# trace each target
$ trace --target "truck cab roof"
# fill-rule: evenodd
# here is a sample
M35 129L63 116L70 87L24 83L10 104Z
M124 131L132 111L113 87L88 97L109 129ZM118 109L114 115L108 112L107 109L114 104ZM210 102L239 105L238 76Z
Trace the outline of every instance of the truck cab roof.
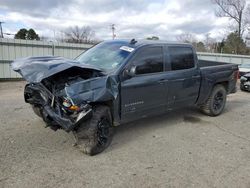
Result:
M149 40L141 39L143 40L138 39L140 40L132 39L124 39L122 40L119 39L115 40L111 40L106 42L116 43L120 43L123 42L129 46L135 48L137 48L148 45L152 45L156 44L155 45L159 44L164 45L177 45L189 47L192 47L192 45L187 43L183 43L171 41L157 40Z

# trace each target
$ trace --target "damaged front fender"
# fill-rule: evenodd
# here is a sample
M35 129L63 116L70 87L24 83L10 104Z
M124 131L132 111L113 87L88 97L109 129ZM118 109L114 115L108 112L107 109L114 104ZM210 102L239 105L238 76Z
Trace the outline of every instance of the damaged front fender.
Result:
M97 78L86 80L81 81L65 87L64 90L65 94L69 97L76 103L80 103L81 101L94 102L103 102L116 99L118 95L118 83L115 77L105 76L106 77Z

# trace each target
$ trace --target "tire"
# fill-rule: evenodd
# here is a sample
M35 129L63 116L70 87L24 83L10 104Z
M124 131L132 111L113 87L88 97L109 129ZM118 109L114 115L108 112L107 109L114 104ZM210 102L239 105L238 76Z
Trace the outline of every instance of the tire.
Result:
M39 107L32 105L33 112L39 117L42 118L41 109Z
M243 84L240 84L240 89L241 91L245 91L244 86Z
M207 100L200 108L203 113L210 116L217 116L221 114L224 109L226 102L227 97L227 93L225 87L222 85L216 85L213 89L210 95Z
M88 155L92 156L102 152L103 151L109 146L112 140L113 134L112 120L110 111L109 107L101 105L94 108L92 118L82 123L74 133L75 136L77 141L76 145L79 149L79 150Z

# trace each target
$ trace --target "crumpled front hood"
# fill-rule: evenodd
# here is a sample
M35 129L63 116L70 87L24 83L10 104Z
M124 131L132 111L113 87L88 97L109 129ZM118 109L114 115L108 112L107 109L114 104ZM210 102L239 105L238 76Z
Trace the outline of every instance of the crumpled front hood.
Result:
M19 73L23 78L29 82L36 83L40 82L44 79L49 77L55 74L63 71L73 67L77 67L85 69L90 69L98 71L102 72L101 71L101 70L95 67L85 64L81 64L77 61L72 60L61 57L48 56L45 56L41 57L31 57L14 60L11 65L13 70Z

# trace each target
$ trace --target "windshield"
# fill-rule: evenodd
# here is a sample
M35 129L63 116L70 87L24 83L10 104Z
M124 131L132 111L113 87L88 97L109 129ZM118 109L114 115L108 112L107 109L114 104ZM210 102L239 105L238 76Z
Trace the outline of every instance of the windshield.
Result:
M243 68L250 68L250 64L249 63L245 63L244 65L244 63L238 67Z
M122 42L112 41L108 42L104 42L99 44L83 53L75 59L81 63L88 64L104 70L106 71L110 71L115 69L119 67L123 61L123 60L127 58L130 53L135 49L132 48L127 46L128 44L127 42Z

